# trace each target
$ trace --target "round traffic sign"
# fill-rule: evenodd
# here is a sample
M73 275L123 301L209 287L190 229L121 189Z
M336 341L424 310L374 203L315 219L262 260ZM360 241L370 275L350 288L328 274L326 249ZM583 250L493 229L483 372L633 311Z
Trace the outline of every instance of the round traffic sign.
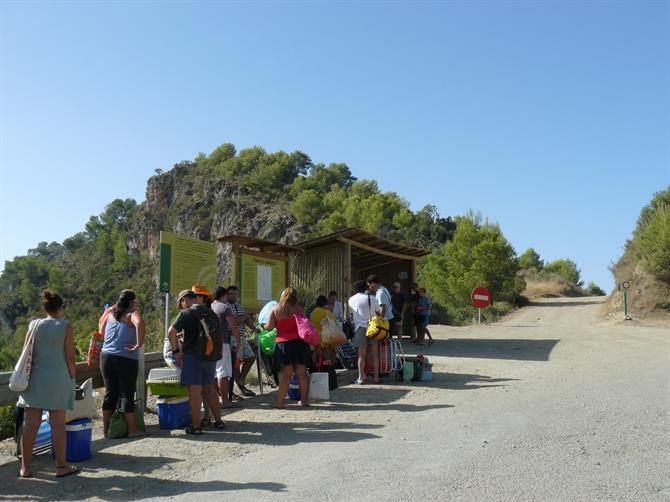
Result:
M625 281L622 284L622 286L624 289L628 289L630 287L630 283L629 281Z
M488 289L484 287L477 287L472 290L471 295L471 300L473 305L478 308L485 308L489 306L492 302L491 295Z

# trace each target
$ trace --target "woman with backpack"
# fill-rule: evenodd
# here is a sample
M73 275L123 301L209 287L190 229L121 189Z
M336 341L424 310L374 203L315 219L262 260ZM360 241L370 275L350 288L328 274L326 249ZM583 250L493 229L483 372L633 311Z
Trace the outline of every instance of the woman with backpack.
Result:
M144 344L145 330L144 322L137 306L136 294L131 289L125 289L121 293L117 302L110 309L110 314L106 319L104 331L104 341L100 357L100 366L105 388L105 394L102 406L103 428L103 434L107 438L111 414L119 408L124 414L128 429L128 438L139 438L145 434L137 428L135 417L135 401L136 383L139 366L139 351Z
M299 337L295 315L302 315L302 310L298 304L296 289L288 286L281 294L279 303L272 308L264 328L269 331L277 328L275 355L275 367L279 369L279 386L276 401L274 405L275 409L283 409L286 395L288 391L292 374L295 374L298 379L301 399L299 404L304 407L309 406L308 399L308 386L307 367L311 361L310 346Z

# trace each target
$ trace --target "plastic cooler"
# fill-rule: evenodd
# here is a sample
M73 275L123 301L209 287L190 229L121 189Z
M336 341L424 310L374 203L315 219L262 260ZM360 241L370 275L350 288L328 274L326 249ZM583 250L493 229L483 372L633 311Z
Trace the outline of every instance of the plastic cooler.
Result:
M292 400L300 400L300 394L299 383L297 379L298 378L292 377L291 381L290 381L288 393L288 398Z
M85 418L71 421L65 424L66 438L66 460L69 462L80 462L91 458L92 454L92 436L93 420Z
M188 397L172 396L160 396L157 401L157 407L159 419L159 427L162 429L174 429L186 427L191 422L191 418Z
M188 396L188 388L180 383L180 374L172 368L153 368L150 372L146 383L153 396Z
M33 455L38 455L46 453L48 454L51 449L51 442L52 440L51 429L48 419L48 411L43 411L42 418L37 434L33 450Z

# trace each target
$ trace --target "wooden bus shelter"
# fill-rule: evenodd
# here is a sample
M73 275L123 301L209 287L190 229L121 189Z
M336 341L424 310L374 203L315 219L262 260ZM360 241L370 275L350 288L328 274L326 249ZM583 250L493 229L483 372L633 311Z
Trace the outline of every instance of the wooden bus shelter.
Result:
M326 295L332 290L337 291L339 298L345 302L350 295L353 281L366 278L369 274L376 274L384 285L390 290L392 283L399 282L403 291L409 295L412 282L416 282L416 260L431 253L428 250L409 246L394 242L356 228L351 228L322 237L296 244L302 251L293 261L291 273L291 283L298 288L315 277L323 276L322 293Z

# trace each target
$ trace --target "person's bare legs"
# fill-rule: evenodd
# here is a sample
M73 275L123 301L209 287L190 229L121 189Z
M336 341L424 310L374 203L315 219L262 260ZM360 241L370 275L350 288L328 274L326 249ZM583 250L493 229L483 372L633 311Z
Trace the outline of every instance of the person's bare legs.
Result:
M379 376L379 343L375 342L371 342L369 347L372 351L373 367L373 377L374 375L373 383L380 383Z
M57 469L56 474L62 476L72 469L72 466L68 465L66 459L66 442L65 419L66 414L64 410L49 410L49 421L51 429L52 444L55 457L56 469Z
M124 412L124 416L128 427L128 437L132 438L138 436L140 432L136 425L135 410L131 412Z
M19 476L26 477L32 475L31 470L31 463L33 454L33 450L38 430L41 424L42 410L43 409L26 407L25 410L25 422L21 438L21 468L19 472Z
M231 383L229 377L218 378L218 386L219 394L221 398L221 408L229 408L233 407L233 402L229 398L229 386Z
M200 425L201 420L200 411L202 403L202 386L198 385L188 385L189 399L189 405L191 413L193 427L197 429Z
M365 347L359 347L357 350L358 355L357 364L359 374L358 381L359 383L363 383L366 377L365 370L365 364L367 348Z
M108 432L110 419L113 412L112 410L102 410L103 430L103 435L106 439L108 436Z
M239 382L244 386L246 382L247 377L250 372L256 359L254 358L250 358L243 360L240 371Z
M427 326L425 328L424 326L424 331L428 338L429 339L428 344L429 345L433 343L434 341L432 336Z
M206 386L203 386L203 396L209 410L212 414L216 423L221 422L220 407L220 403L216 389L214 384Z
M283 408L286 395L288 391L290 383L291 376L293 372L293 369L291 365L285 365L279 372L279 384L278 388L277 395L274 406L276 408Z
M308 396L309 388L309 384L306 367L305 365L297 364L293 364L293 371L296 375L299 383L300 394L301 398L300 402L301 406L305 407L309 406Z

